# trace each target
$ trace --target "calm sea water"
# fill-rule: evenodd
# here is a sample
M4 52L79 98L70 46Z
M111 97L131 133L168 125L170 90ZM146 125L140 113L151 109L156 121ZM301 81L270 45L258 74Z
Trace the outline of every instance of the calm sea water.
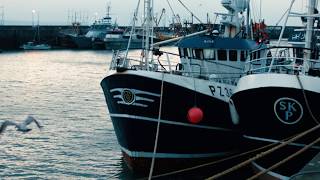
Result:
M41 122L44 127L42 131L38 130L34 124L30 126L34 129L28 133L17 132L14 127L9 127L0 138L0 179L109 179L131 179L131 175L122 163L120 150L107 109L100 82L106 74L112 55L111 51L78 51L60 50L54 51L7 52L0 54L0 122L6 120L21 121L25 119L27 115L32 115Z

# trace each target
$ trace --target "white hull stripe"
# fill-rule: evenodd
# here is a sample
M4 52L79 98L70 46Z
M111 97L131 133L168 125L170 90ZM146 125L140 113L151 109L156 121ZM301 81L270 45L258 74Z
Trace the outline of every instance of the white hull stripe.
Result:
M213 97L220 100L228 103L229 101L229 97L225 95L224 96L220 96L218 92L213 95L209 87L209 86L220 87L222 91L226 89L225 88L229 89L233 92L236 86L224 83L220 83L215 81L210 81L202 79L183 76L179 75L171 74L165 74L163 78L161 72L145 71L129 70L121 73L119 73L115 71L110 71L110 75L114 74L129 75L134 75L143 77L157 80L162 81L182 87L209 96Z
M233 94L237 93L241 91L251 90L254 89L271 87L272 88L289 88L301 90L301 87L297 78L296 75L280 74L267 73L265 74L258 74L248 75L241 78L238 82L238 86L234 89ZM316 77L300 75L299 77L303 86L303 87L306 91L310 91L316 93L320 93L320 78Z
M170 124L179 126L183 126L197 128L206 129L222 131L228 131L230 132L234 130L223 128L217 127L213 127L200 125L188 124L186 123L176 122L165 120L160 120L160 123L166 124ZM110 114L111 117L122 118L127 118L139 120L145 121L158 122L158 119L146 117L133 115L123 114Z
M254 137L245 135L242 137L253 140L260 141L275 143L279 143L282 141L271 139L262 138L258 137ZM300 147L304 147L306 146L305 144L295 143L291 143L288 145ZM311 148L315 149L319 149L320 151L320 146L312 146Z
M204 154L185 154L167 153L157 153L155 154L155 158L186 158L184 159L193 158L200 158L217 157L230 155L235 153L237 151L229 151L227 152L208 153ZM121 150L125 153L129 155L130 157L141 158L152 158L153 156L153 152L134 151L131 151L123 147L121 147Z
M267 171L267 174L273 177L283 180L289 180L290 178L286 176L284 176L280 174L273 172L269 171L268 173ZM252 162L252 165L256 167L258 170L262 171L266 170L266 169L260 166L254 162Z

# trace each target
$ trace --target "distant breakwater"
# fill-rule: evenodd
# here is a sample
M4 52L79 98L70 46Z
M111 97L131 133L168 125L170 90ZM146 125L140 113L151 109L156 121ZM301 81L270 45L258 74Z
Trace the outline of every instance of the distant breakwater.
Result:
M37 26L0 26L0 49L8 50L11 49L19 49L20 46L25 43L29 41L38 40L43 43L47 43L55 47L59 47L61 44L61 39L63 35L62 33L64 32L68 32L72 33L72 31L76 32L77 31L81 33L84 33L88 31L89 27L87 26L80 26L76 27L70 26L39 26L39 30Z
M39 26L39 31L37 26L9 26L3 25L5 26L0 26L0 49L7 50L12 50L19 49L20 46L29 41L38 40L40 36L40 42L49 44L55 48L71 48L72 46L65 44L67 43L65 37L66 34L85 34L89 30L89 26L62 26L64 25L58 26ZM267 26L267 32L269 35L270 39L277 39L281 31L281 26ZM284 34L284 38L287 38L293 33L294 29L301 28L296 26L286 27ZM119 27L122 28L129 28L127 27Z

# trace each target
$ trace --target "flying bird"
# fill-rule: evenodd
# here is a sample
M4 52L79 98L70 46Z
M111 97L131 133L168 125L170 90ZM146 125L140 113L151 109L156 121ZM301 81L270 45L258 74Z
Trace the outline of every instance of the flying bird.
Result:
M29 115L23 122L19 123L18 123L11 121L7 120L4 122L2 124L0 128L0 134L2 134L5 130L7 126L15 126L18 132L19 131L24 132L28 132L33 129L29 128L27 128L28 125L33 122L36 124L39 129L40 129L44 126L41 126L39 122L33 117Z

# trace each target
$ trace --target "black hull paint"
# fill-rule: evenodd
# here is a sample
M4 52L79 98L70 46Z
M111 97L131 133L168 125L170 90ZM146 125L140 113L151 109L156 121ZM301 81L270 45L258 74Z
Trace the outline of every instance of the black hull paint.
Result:
M231 98L239 116L239 125L246 137L247 147L251 149L264 146L273 143L270 141L275 140L280 141L303 132L317 125L317 124L311 117L306 105L306 101L304 97L301 89L276 87L262 87L264 88L259 88L241 91L233 94ZM294 153L301 149L303 145L309 144L320 136L320 129L294 142L300 145L291 145L283 148L263 158L256 163L263 168L268 168L274 164ZM292 175L296 173L309 161L313 158L315 154L319 152L319 149L315 148L309 150L285 164L274 170L276 173L290 177ZM318 108L317 104L320 102L320 94L309 91L305 91L309 105L314 116L319 120L320 112L314 107Z
M156 162L168 163L175 162L184 162L188 158L188 162L205 161L222 158L230 155L239 151L242 136L238 132L233 124L230 116L228 103L224 102L213 97L197 93L195 102L195 92L186 88L172 83L164 82L163 100L161 118L162 122L160 126L157 154L160 156ZM131 74L123 73L125 74L117 73L104 78L101 83L115 131L120 145L121 145L126 161L130 168L134 170L141 169L145 169L146 163L150 161L154 146L157 125L160 97L161 81L147 77ZM121 93L113 90L118 88L131 89L146 91L155 94L159 94L159 96L144 95L143 98L153 98L155 102L145 102L149 107L142 107L118 103L120 98L114 98ZM195 105L195 104L204 111L204 116L203 120L196 127L187 121L187 111ZM214 129L218 127L222 129Z
M317 124L311 117L306 105L302 90L290 88L271 87L269 88L260 88L243 91L233 94L231 98L233 101L240 118L240 125L246 135L275 139L283 139L305 131L317 125ZM291 122L290 120L286 123L285 118L280 116L283 121L279 120L275 112L279 110L278 114L282 113L280 109L275 110L275 103L282 98L288 98L296 100L290 104L295 103L291 108L293 113ZM320 112L317 105L320 101L320 94L315 92L305 91L309 105L314 116L318 119L320 118ZM297 102L301 105L303 109L302 112L298 109ZM302 114L301 118L299 119L300 114ZM293 110L294 107L296 111Z

